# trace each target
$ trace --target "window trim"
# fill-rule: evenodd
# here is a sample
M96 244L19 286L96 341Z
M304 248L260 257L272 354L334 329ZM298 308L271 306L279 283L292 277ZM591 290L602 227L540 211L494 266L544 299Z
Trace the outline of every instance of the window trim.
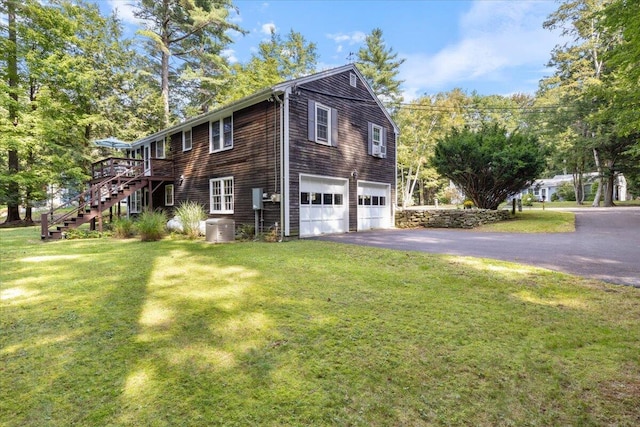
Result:
M308 104L308 139L316 143L327 146L337 147L339 134L338 129L338 117L337 110L326 105L309 99ZM327 111L327 139L326 141L318 139L318 123L317 119L318 115L318 108Z
M234 140L233 123L233 115L229 115L214 121L210 121L209 126L209 153L215 153L232 149ZM231 128L230 131L230 144L226 147L227 138L225 138L225 134L224 125L226 119L229 119ZM215 149L214 146L214 127L215 125L218 131L217 135L219 139L219 147L221 148Z
M165 206L174 206L175 198L175 189L174 184L167 184L165 187Z
M156 141L155 145L156 151L155 149L156 159L165 159L166 157L166 144L164 139L161 139ZM162 151L161 153L159 147L162 147Z
M139 189L131 193L129 201L131 201L130 202L127 207L129 213L140 213L142 210L142 189Z
M188 129L186 129L182 131L182 150L183 152L191 150L193 146L193 135L192 128ZM188 137L189 144L187 148L186 141L187 141L186 134L189 133L189 139Z
M235 205L235 197L234 195L235 191L234 176L226 176L228 177L213 178L209 179L209 190L210 214L233 214ZM220 183L220 195L215 196L220 198L220 210L214 210L214 199L213 188L214 182ZM226 190L225 181L231 180L231 194L226 194L225 191ZM226 202L224 197L231 196L231 209L226 209Z
M315 135L316 137L315 142L321 144L331 146L331 130L332 126L331 121L331 108L319 103L315 103ZM326 134L327 136L326 140L320 139L319 135L319 131L320 123L318 117L319 110L325 111L327 119L326 126Z
M367 137L368 143L368 154L375 157L382 158L387 158L387 142L386 129L382 126L368 121L368 133ZM379 130L380 140L378 141L374 140L375 130ZM374 153L374 146L378 146L379 148L377 153Z

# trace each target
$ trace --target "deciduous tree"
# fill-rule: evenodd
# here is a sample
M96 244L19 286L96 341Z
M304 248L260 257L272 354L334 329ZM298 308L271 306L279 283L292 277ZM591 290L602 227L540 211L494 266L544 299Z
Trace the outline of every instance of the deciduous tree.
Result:
M257 51L246 64L236 64L232 65L233 84L229 85L223 101L227 102L247 96L259 90L284 81L304 76L315 72L318 56L315 43L307 41L301 33L291 30L284 39L273 29L268 40L260 43Z

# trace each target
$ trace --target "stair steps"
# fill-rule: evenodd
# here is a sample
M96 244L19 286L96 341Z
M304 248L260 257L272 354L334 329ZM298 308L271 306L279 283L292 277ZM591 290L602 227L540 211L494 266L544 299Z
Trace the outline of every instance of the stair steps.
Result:
M79 208L75 215L65 218L59 223L52 222L42 234L42 239L61 239L67 230L76 228L97 218L106 210L128 197L136 191L148 185L148 181L144 178L137 178L130 181L125 185L118 186L117 180L107 181L106 183L96 184L90 188L91 194L107 194L107 196L102 198L96 203Z

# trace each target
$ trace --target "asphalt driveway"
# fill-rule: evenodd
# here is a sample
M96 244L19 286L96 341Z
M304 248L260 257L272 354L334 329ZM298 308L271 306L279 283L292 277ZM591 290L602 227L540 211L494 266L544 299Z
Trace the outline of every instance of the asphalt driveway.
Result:
M614 208L583 208L574 210L576 217L576 231L572 233L529 234L480 232L471 230L431 229L402 229L371 231L318 237L318 239L353 244L382 247L386 248L497 259L516 262L601 280L613 283L640 287L640 207L618 207Z

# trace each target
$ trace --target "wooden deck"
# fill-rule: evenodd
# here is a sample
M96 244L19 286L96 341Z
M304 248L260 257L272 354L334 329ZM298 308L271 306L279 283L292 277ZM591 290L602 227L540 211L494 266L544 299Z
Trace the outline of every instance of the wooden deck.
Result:
M106 159L101 160L92 164L91 173L91 185L108 178L120 177L123 179L143 176L152 181L170 181L174 179L174 165L172 160L164 159L150 159L148 160L110 157Z

